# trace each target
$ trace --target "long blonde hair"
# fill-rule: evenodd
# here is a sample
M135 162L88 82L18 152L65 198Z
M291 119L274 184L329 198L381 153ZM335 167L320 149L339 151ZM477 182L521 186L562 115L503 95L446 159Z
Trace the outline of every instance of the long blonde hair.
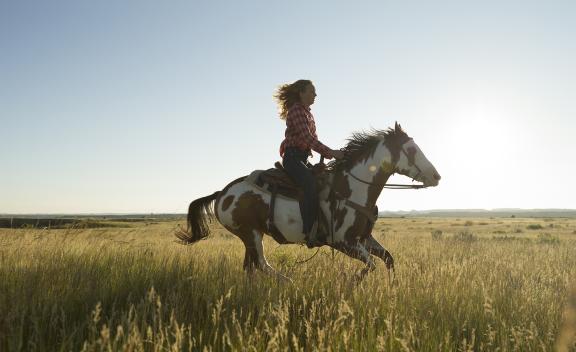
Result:
M295 103L300 102L300 92L303 92L308 85L312 85L312 81L308 80L301 79L289 84L284 84L279 87L274 95L274 99L275 99L278 105L280 118L285 121L289 110Z

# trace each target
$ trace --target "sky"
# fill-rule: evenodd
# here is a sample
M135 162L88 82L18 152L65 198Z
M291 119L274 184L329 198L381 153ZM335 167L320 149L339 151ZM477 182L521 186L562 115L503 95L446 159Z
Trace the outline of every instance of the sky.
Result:
M312 107L320 141L334 149L342 147L353 132L388 128L398 121L443 176L438 187L420 190L384 190L378 201L379 210L493 208L576 208L576 20L576 2L567 0L401 1L291 1L253 0L238 1L56 0L52 1L0 0L0 213L186 213L189 202L223 188L229 182L256 169L268 169L279 159L278 150L285 128L272 97L277 86L303 78L313 80L318 96ZM406 177L394 176L389 182L411 183Z

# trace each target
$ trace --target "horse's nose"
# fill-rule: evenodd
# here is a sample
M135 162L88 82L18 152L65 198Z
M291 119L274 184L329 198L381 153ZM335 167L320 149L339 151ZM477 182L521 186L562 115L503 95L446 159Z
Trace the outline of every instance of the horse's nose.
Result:
M442 178L441 177L438 173L434 173L433 176L433 178L437 181L438 181Z

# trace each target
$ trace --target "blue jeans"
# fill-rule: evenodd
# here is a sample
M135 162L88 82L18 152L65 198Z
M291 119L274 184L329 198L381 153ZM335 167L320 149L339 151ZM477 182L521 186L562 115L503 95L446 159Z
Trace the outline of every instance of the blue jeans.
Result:
M312 165L307 161L309 153L294 147L287 147L283 157L283 166L285 170L294 183L300 187L304 193L304 199L300 206L300 210L303 221L303 233L309 235L313 225L317 218L318 206L318 195L315 178L311 169Z

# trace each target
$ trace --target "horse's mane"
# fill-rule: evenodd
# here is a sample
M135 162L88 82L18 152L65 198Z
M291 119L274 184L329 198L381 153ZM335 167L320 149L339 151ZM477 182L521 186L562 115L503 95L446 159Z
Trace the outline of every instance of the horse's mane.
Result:
M394 128L389 128L385 130L372 129L370 132L354 132L351 137L347 139L348 141L347 145L341 149L344 153L344 158L337 160L333 160L327 164L327 169L334 171L345 170L349 170L358 160L366 160L372 157L379 143L383 141L393 155L396 160L400 147L411 138L402 130L400 125L396 123Z

